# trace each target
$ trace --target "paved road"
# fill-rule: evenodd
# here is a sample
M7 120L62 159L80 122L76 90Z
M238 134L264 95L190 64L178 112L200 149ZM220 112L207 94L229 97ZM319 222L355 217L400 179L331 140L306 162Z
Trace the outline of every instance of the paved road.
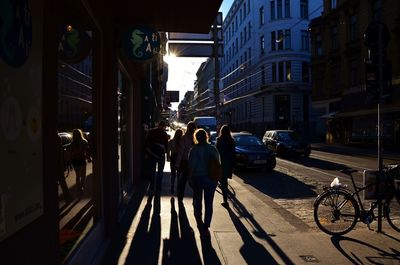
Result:
M376 157L369 155L334 153L314 150L312 154L309 158L300 157L292 158L278 158L277 165L274 171L269 173L265 171L255 170L250 171L248 170L235 172L238 180L245 184L246 188L257 194L257 196L270 204L275 204L275 206L281 208L280 212L285 219L290 221L299 228L317 229L313 219L313 203L317 195L322 191L324 186L328 186L335 177L339 177L340 181L346 184L351 185L350 179L345 175L339 172L342 168L353 168L359 170L355 175L356 181L361 187L362 183L362 173L364 169L375 169L378 163ZM390 163L398 162L399 160L389 159L383 162ZM264 197L270 197L269 201Z

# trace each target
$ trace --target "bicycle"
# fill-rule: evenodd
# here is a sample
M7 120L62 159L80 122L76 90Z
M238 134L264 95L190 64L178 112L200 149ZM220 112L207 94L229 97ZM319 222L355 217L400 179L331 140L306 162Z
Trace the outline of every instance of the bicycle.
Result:
M375 208L379 205L377 199L372 202L368 210L363 205L359 193L369 188L373 185L378 185L376 182L360 187L356 185L353 175L358 170L350 169L341 170L341 172L350 176L354 191L350 190L346 185L332 182L331 187L324 187L324 191L315 199L314 206L314 219L318 227L324 232L330 235L342 235L351 231L359 220L366 224L371 231L370 223L374 221L377 217L374 212ZM391 227L400 233L400 193L399 189L400 165L391 165L383 168L382 175L386 177L385 190L383 193L382 204L383 206L382 217L386 218Z

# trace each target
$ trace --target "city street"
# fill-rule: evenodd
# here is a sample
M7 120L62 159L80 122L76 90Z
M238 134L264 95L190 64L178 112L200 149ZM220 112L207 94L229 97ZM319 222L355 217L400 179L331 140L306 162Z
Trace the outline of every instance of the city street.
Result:
M289 220L298 218L302 222L296 222L302 225L306 225L312 228L315 227L313 217L313 210L312 205L316 196L322 191L324 186L329 186L332 181L335 177L339 177L340 182L350 185L350 179L339 171L345 168L352 168L358 170L354 175L358 185L362 186L362 173L364 169L376 169L378 164L377 155L349 154L342 154L331 152L313 150L309 158L301 157L281 158L277 158L277 166L274 171L269 173L264 171L256 170L248 170L236 171L236 177L261 199L265 199L263 195L267 195L273 200L268 203L273 203L285 210L280 212L285 215ZM400 155L392 155L390 159L384 159L384 164L395 163L400 163Z
M129 264L134 261L138 264L169 264L173 265L188 264L233 264L237 265L252 264L304 264L309 262L324 264L399 264L399 234L389 227L385 220L383 224L383 234L368 230L365 224L360 223L347 235L333 238L319 230L313 220L313 201L324 185L328 185L342 167L352 167L361 170L363 166L372 165L376 158L356 153L349 155L314 150L309 158L278 158L277 168L271 172L260 170L238 170L229 182L230 207L226 209L220 205L222 198L219 187L215 196L211 240L206 240L200 236L193 213L191 188L187 188L183 204L177 202L176 197L169 191L169 163L166 163L163 181L163 189L160 196L147 192L147 185L143 188L142 195L135 203L135 199L127 206L129 213L121 224L121 232L114 238L105 254L102 264ZM376 222L371 225L371 229L376 229ZM344 182L349 182L344 178L339 179Z

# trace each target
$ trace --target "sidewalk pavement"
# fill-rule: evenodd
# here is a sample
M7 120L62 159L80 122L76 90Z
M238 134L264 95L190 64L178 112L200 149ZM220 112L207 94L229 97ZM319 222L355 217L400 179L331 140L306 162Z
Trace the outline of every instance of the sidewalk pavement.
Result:
M265 194L258 194L246 184L244 180L235 176L230 181L230 208L226 209L220 205L222 198L219 187L215 193L213 218L211 226L211 240L201 238L194 219L190 187L187 188L183 204L179 204L175 195L170 193L169 173L165 173L163 181L163 190L160 196L153 196L147 190L147 184L143 186L135 205L133 198L121 223L120 231L111 241L104 255L103 265L116 264L161 265L202 264L208 265L221 264L237 265L248 264L307 264L311 263L328 264L400 264L400 234L391 229L384 220L383 227L384 233L369 231L364 224L358 223L355 229L346 235L339 237L331 237L318 230L315 224L307 224L295 216L288 213Z
M365 146L364 147L360 146L350 146L335 144L328 144L320 142L316 142L311 144L312 150L325 151L333 153L344 154L357 155L374 157L378 157L378 148L369 147ZM390 160L400 162L400 153L398 150L386 148L382 150L382 158Z

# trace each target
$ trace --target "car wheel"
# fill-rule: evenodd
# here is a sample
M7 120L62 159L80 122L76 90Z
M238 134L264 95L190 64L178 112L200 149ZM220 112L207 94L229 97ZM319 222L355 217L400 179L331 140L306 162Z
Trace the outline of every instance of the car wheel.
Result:
M276 158L274 157L268 161L266 166L266 170L268 171L272 171L276 166Z

